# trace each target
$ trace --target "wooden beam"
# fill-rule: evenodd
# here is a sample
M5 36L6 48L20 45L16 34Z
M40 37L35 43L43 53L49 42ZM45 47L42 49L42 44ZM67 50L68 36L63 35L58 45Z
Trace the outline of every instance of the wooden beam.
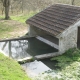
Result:
M54 47L54 48L59 50L59 46L56 44L46 39L39 36L35 38L37 38L37 39L53 47Z
M7 42L5 41L11 41L22 40L26 40L34 37L19 37L21 38L17 38L7 39L0 40L0 42L5 42L3 41Z

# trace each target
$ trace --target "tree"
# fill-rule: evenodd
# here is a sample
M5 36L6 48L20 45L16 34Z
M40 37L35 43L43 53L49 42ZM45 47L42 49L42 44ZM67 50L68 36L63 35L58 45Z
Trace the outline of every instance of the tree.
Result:
M6 20L10 19L9 14L10 1L11 0L1 0L5 9L5 18Z
M76 0L72 0L72 5L74 5L74 1Z

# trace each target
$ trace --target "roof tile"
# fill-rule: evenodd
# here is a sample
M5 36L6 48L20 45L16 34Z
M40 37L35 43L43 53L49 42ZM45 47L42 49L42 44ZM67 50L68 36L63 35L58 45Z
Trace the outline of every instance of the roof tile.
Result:
M71 25L75 23L80 17L80 7L72 6L68 5L57 4L53 5L50 7L49 7L37 14L26 21L27 23L34 26L35 27L37 27L47 32L48 32L54 36L56 36L62 32L66 29Z

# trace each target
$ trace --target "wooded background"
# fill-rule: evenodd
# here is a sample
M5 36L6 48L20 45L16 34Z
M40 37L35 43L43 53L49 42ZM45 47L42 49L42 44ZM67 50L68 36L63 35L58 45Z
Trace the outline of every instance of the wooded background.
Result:
M80 6L80 0L10 0L10 14L13 15L17 14L17 15L21 13L25 13L27 10L27 12L32 11L40 11L53 4L58 3L69 4L73 5L71 4L75 5ZM4 12L3 2L2 4L1 0L0 1L0 15L3 15L5 11Z

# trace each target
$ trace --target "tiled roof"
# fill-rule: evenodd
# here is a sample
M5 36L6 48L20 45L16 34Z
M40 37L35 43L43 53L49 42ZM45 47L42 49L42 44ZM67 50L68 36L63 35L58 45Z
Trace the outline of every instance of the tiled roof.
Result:
M56 36L62 32L66 29L71 25L75 23L80 17L80 7L72 6L68 5L56 4L54 5L53 5L50 7L49 7L37 14L26 21L28 24L32 25L41 29L47 32L48 32L54 36Z

